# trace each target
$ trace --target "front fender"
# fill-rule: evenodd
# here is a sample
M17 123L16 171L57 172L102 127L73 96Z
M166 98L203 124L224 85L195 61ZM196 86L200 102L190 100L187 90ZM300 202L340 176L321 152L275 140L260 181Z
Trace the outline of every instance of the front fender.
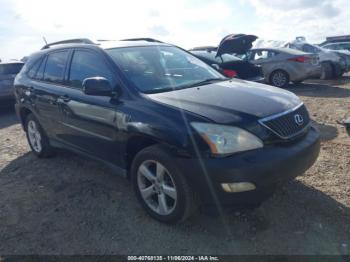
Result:
M127 133L129 134L129 138L136 137L143 137L151 139L159 143L165 144L171 147L181 149L185 149L188 145L188 138L185 134L188 132L182 132L178 129L174 127L172 128L164 126L156 125L152 125L147 123L137 122L130 122L127 127Z

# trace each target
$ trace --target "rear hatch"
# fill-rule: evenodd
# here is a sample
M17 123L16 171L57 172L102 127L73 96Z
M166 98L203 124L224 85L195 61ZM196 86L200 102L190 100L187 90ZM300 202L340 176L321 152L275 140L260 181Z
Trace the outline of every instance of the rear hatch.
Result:
M223 54L244 54L249 50L252 48L252 44L258 37L254 35L236 34L230 34L222 39L219 45L217 52L217 56L219 56Z

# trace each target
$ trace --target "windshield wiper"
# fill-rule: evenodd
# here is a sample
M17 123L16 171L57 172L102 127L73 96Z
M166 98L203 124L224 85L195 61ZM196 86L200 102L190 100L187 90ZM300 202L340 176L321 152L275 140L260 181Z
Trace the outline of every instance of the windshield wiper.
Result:
M175 87L167 87L163 88L155 89L144 91L144 93L150 94L166 92L173 91L190 88L193 87L200 86L208 84L219 81L226 81L230 79L228 78L209 78L211 79L206 79L202 81L197 82L193 84L188 85L184 85Z

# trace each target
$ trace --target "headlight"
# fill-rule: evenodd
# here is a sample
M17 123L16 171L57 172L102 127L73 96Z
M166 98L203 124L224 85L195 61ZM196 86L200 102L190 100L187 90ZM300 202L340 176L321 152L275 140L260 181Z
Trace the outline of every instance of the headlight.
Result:
M204 123L191 123L192 127L196 130L209 146L212 153L216 155L221 155L232 154L238 152L261 148L263 147L263 142L259 138L252 134L240 128L236 127Z

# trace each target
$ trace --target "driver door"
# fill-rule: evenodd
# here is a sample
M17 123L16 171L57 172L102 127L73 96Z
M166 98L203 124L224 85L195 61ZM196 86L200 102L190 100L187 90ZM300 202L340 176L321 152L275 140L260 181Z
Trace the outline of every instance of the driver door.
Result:
M118 151L118 132L115 121L118 105L114 98L109 97L88 95L84 94L82 84L85 79L91 77L103 77L110 81L111 85L115 87L117 82L111 70L101 54L92 50L86 49L75 49L72 55L66 87L58 102L61 109L62 117L62 123L65 129L56 137L66 144L88 154L113 163L118 164L120 155Z

